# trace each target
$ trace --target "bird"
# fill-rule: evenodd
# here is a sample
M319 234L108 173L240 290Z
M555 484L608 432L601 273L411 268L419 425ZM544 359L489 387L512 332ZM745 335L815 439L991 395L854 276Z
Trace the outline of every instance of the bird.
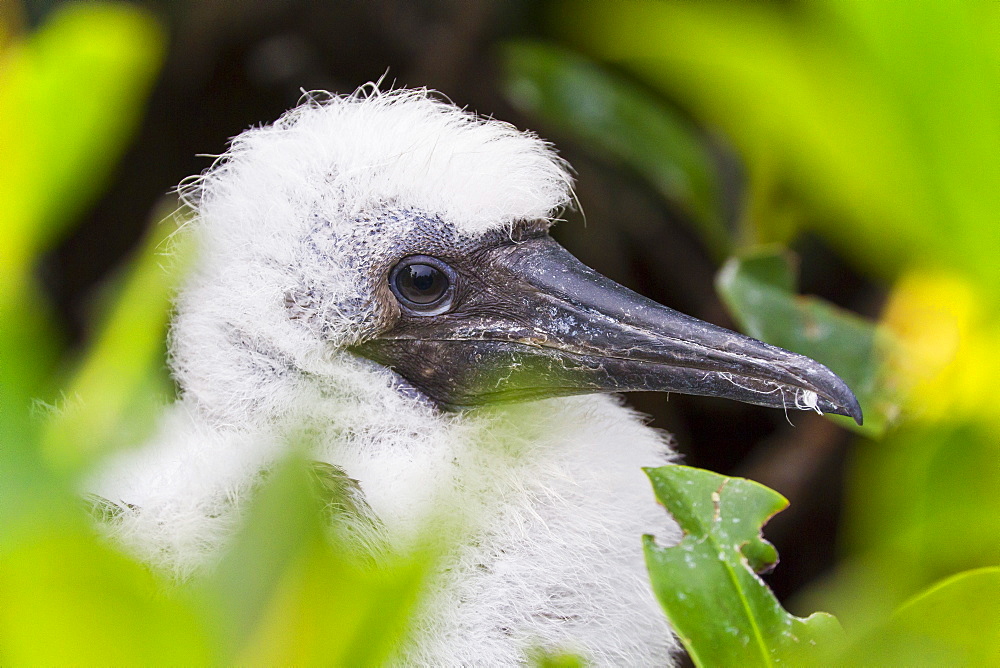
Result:
M671 438L625 404L620 393L647 390L717 396L771 407L824 411L862 418L858 402L846 384L825 365L680 313L622 287L581 263L548 234L574 200L572 170L548 141L499 120L479 116L426 89L381 89L373 83L348 94L312 93L273 123L243 131L207 171L182 183L180 193L195 213L184 229L197 247L189 274L179 290L169 340L169 363L180 392L146 443L108 458L89 484L90 491L121 509L108 529L122 545L148 563L182 580L210 566L239 522L239 510L267 470L288 451L288 430L309 428L312 458L349 481L389 545L410 545L442 508L457 544L433 585L399 661L404 666L521 665L534 647L577 653L596 665L670 665L679 646L649 586L639 537L650 533L669 543L681 532L654 497L642 468L676 462Z

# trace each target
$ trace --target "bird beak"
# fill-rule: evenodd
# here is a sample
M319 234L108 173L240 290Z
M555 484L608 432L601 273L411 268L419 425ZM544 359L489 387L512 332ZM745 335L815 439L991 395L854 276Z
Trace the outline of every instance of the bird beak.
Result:
M838 376L816 361L683 314L645 298L585 266L550 237L546 235L488 250L478 258L475 271L460 271L464 283L452 311L443 315L403 317L390 332L357 348L357 352L395 370L420 391L445 407L466 407L497 402L600 392L656 391L722 397L765 406L813 410L850 416L861 425L862 411L854 394Z

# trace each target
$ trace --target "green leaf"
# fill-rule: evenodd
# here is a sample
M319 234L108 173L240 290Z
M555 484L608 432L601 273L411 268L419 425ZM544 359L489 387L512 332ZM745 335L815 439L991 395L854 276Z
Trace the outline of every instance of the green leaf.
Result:
M996 296L1000 281L995 213L1000 207L1000 123L995 3L980 0L934 3L862 2L847 0L811 0L802 3L674 2L631 0L627 2L558 3L552 21L574 43L593 54L626 68L694 111L700 121L722 129L746 157L752 184L776 182L813 206L812 215L801 218L874 273L890 277L907 264L947 265L977 279Z
M4 239L0 260L0 440L0 488L5 492L4 509L10 517L27 517L47 503L50 493L38 494L43 501L30 504L13 497L32 493L26 481L44 479L36 447L37 425L29 418L30 403L42 395L62 347L46 302L31 274L37 256L95 193L122 150L139 114L162 54L163 36L152 16L135 6L102 2L60 4L38 31L24 37L4 35L0 43L0 142L0 238Z
M167 399L172 395L172 385L166 375L165 340L173 292L190 256L180 247L168 257L171 238L183 221L179 216L169 216L152 226L138 254L106 291L105 300L110 304L93 340L69 377L60 383L67 400L50 419L43 434L43 448L51 463L61 469L78 468L116 448L132 446L144 440Z
M356 497L353 481L326 466L312 464L296 451L269 472L247 511L244 523L216 569L191 585L217 631L218 662L259 665L380 665L400 650L433 560L428 554L371 553L364 535L359 541L344 538L365 522L343 516L366 512L367 506ZM330 521L342 523L330 530Z
M509 43L504 50L506 76L504 86L508 100L525 113L537 117L556 131L569 135L604 158L610 158L630 167L647 180L663 197L689 214L708 249L721 259L731 251L732 241L723 215L717 171L705 142L695 127L678 113L636 85L578 54L549 45L529 42Z
M162 57L164 36L151 16L140 9L122 2L66 3L50 14L45 26L22 42L15 42L6 49L0 71L0 146L4 147L4 160L0 161L0 230L5 240L7 261L23 269L32 253L45 247L94 195L117 160L140 116L142 105Z
M71 521L57 525L41 518L30 538L0 546L0 663L7 665L118 665L122 666L205 665L210 664L209 635L193 605L164 594L166 585L137 562L113 551L84 529L81 512Z
M535 668L583 668L587 665L583 659L576 655L565 653L554 653L543 650L539 650L533 653L529 653L529 659Z
M818 612L803 620L786 612L756 572L776 563L776 550L759 535L764 522L788 505L780 494L749 480L728 477L698 469L681 466L668 466L646 470L658 499L674 517L685 534L679 545L660 547L652 536L644 536L646 560L655 592L672 625L695 663L702 666L765 666L807 663L840 639L840 628L833 616Z
M718 293L742 331L756 338L816 359L842 377L857 395L865 415L864 432L872 434L881 433L899 411L883 380L885 363L890 344L889 336L873 323L816 297L804 297L797 294L796 260L789 251L775 247L757 247L728 260L718 274L716 282Z
M842 665L901 665L978 666L1000 666L1000 568L994 567L964 572L946 579L918 595L899 608L888 620L860 638L840 660Z
M890 437L874 446L856 448L850 459L851 468L840 541L848 557L842 566L805 597L805 606L819 606L837 613L847 623L865 625L892 612L901 603L947 574L1000 564L1000 513L997 508L1000 497L1000 437L996 428L986 424L941 422L928 424L908 423L890 432Z

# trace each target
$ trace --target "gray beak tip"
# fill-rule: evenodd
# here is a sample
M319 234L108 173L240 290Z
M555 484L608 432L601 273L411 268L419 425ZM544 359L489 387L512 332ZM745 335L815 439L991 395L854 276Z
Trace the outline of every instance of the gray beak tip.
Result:
M863 426L863 413L859 403L852 393L836 403L829 402L827 411L834 414L843 415L852 418L858 426Z
M863 414L860 404L854 394L848 390L848 395L843 406L846 415L854 419L858 426L862 426L864 421Z
M863 412L857 397L847 384L842 379L827 368L813 361L814 368L819 367L822 371L821 375L823 382L817 384L816 388L820 390L824 396L820 400L820 408L826 412L852 417L859 427L863 424Z

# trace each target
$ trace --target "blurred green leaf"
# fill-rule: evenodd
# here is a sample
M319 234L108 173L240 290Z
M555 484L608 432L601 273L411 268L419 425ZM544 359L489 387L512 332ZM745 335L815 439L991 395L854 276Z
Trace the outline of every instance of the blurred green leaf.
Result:
M83 529L83 514L79 512L75 526L40 526L33 538L0 548L0 663L7 665L206 665L210 659L208 636L193 606L165 594L164 586L145 567L112 551Z
M729 259L718 274L716 283L718 292L742 331L756 338L816 359L842 377L857 395L865 413L865 425L862 429L868 433L881 433L900 410L890 396L883 381L888 335L877 328L875 324L815 297L804 297L797 294L797 277L796 260L790 252L777 247L759 247Z
M802 620L787 613L755 571L762 571L777 562L777 551L759 535L764 522L788 505L782 495L754 482L683 466L668 466L646 470L658 499L674 517L685 534L678 546L660 547L651 536L644 537L646 559L655 592L680 639L697 665L773 666L780 663L803 664L827 650L842 637L835 618L820 612Z
M767 184L775 179L792 186L800 199L815 205L812 215L801 218L873 272L891 276L907 264L948 265L978 278L997 296L1000 291L1000 235L996 234L996 214L1000 205L1000 90L993 21L989 20L989 2L891 3L815 0L794 4L722 2L690 3L631 0L627 2L561 3L554 22L584 49L626 67L696 111L700 119L724 129L747 158L751 184Z
M427 555L374 555L357 552L368 547L365 543L346 543L344 532L329 531L331 505L344 514L356 512L360 507L331 492L328 476L318 482L313 467L296 453L271 470L247 512L245 521L233 544L213 571L191 586L218 630L219 662L255 665L337 665L368 666L381 665L399 649L433 560Z
M572 654L558 653L551 653L543 650L540 650L529 657L533 665L537 668L583 668L587 665L581 657Z
M43 447L51 462L59 468L76 468L111 450L142 442L166 400L172 394L170 382L165 373L165 339L173 292L190 256L179 248L167 257L171 239L183 220L176 213L153 225L137 256L124 273L108 290L105 299L111 306L100 325L96 336L70 377L60 382L68 399L51 418L43 435Z
M44 297L36 286L23 281L1 285L4 278L16 279L10 275L18 270L7 265L0 270L15 269L0 280L0 429L11 428L28 419L30 403L48 389L46 381L55 368L60 350L59 338L52 328L50 314ZM9 443L24 443L25 439L9 439ZM4 265L4 254L0 251L0 265Z
M906 603L876 629L862 635L838 661L843 665L890 665L991 666L1000 665L1000 570L995 567L961 573L931 587Z
M5 243L0 258L0 401L4 430L11 430L1 457L13 457L33 443L35 427L28 419L28 402L39 395L59 353L58 339L50 324L46 303L30 277L34 257L56 233L58 225L69 220L111 167L129 127L134 122L160 56L163 41L151 17L132 6L97 3L66 5L53 13L48 24L25 39L7 40L0 58L0 142L5 154L0 162L0 231ZM39 464L34 453L24 453L22 463L32 460ZM21 485L0 484L8 490L25 488Z
M504 49L506 77L504 86L508 100L523 112L539 119L557 131L571 136L604 158L611 158L633 169L653 185L664 198L689 214L708 249L721 259L731 251L733 243L723 214L716 166L702 137L690 122L645 91L578 54L546 44L527 42L509 43Z
M63 5L52 12L48 24L28 36L5 34L0 53L0 196L0 236L4 241L0 259L0 443L0 543L11 544L46 527L62 529L73 515L73 492L50 473L38 450L39 422L32 414L32 403L48 389L62 344L52 325L46 300L30 275L37 255L94 191L121 151L126 134L136 119L162 52L162 37L152 18L135 6L95 2ZM0 12L0 20L11 17L6 10Z
M46 24L26 40L9 45L2 57L4 66L0 71L0 146L4 147L4 160L0 161L0 200L5 203L0 215L0 230L5 238L5 274L1 280L23 280L31 255L46 246L96 192L123 149L126 140L140 117L142 106L162 56L164 38L155 21L145 11L126 3L82 2L64 4L50 14Z
M843 537L845 555L831 578L804 595L803 606L821 605L858 627L875 623L916 592L950 574L1000 563L1000 514L995 506L1000 494L1000 439L995 430L981 424L904 424L877 446L857 448L851 455Z
M998 298L1000 236L996 232L997 212L1000 208L1000 64L996 57L997 32L996 3L988 0L966 0L938 3L920 3L918 11L889 3L835 2L828 0L818 5L855 40L869 68L876 76L906 143L894 160L909 163L918 173L917 191L902 194L929 207L918 211L920 219L903 233L927 235L920 239L929 264L946 263L982 280ZM864 232L853 225L850 231Z

